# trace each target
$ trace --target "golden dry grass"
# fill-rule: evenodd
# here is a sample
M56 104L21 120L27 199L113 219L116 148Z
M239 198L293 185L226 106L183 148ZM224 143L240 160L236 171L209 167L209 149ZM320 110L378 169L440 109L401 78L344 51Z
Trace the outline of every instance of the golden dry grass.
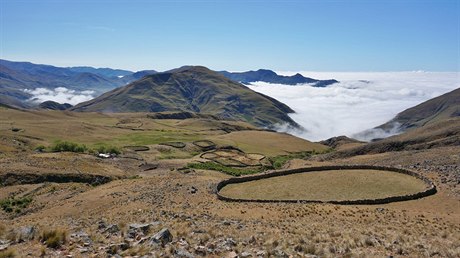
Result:
M57 140L62 140L74 142L92 147L105 144L115 146L120 148L127 145L153 145L164 142L177 141L192 143L193 141L209 139L221 145L232 145L240 148L249 153L259 153L270 156L294 152L314 150L319 151L327 149L324 145L314 143L286 134L255 130L250 130L227 133L220 128L231 126L236 126L242 128L257 129L247 123L241 122L199 119L173 120L155 120L147 117L147 113L119 113L109 114L82 112L56 111L21 111L9 109L0 109L0 135L25 139L35 146L42 145L48 146ZM7 152L13 151L15 149L7 146L0 146L0 151ZM20 132L13 132L11 128L19 128Z
M233 198L248 199L275 200L309 200L332 201L370 199L375 199L416 193L424 190L427 186L423 181L411 176L394 172L375 170L332 170L330 171L323 171L302 173L276 177L235 184L230 184L221 189L220 193L224 196Z
M261 153L270 156L282 155L295 152L310 151L322 151L327 150L327 147L321 144L311 142L288 134L265 131L238 131L227 134L209 137L207 138L219 144L236 146L247 153Z

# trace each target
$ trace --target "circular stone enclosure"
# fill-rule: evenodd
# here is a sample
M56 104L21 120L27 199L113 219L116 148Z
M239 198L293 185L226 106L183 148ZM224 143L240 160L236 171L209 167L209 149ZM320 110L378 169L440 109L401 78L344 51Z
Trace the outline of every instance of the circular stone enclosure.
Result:
M341 204L377 204L416 199L436 193L436 189L432 182L416 173L402 169L368 166L347 166L345 167L322 167L280 171L276 172L237 178L233 178L220 182L217 188L218 199L230 201L277 202L323 202Z

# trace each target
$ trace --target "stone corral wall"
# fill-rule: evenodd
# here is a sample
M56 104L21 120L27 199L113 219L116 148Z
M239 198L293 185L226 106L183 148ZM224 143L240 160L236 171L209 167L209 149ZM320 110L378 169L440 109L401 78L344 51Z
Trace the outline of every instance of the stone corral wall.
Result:
M217 186L217 191L216 191L218 199L226 201L241 202L250 202L273 203L279 202L298 203L327 203L347 205L357 205L355 204L365 205L382 204L401 201L414 200L435 194L437 192L436 185L427 178L415 172L399 168L379 166L361 165L351 165L347 166L331 166L311 167L278 171L260 174L241 177L234 177L220 182ZM350 169L360 169L377 170L397 172L415 177L425 182L428 188L423 191L413 194L376 199L349 200L337 201L302 200L267 200L245 199L230 198L221 195L219 192L223 187L229 184L240 183L263 179L280 176L302 173L319 171L338 170L347 170Z

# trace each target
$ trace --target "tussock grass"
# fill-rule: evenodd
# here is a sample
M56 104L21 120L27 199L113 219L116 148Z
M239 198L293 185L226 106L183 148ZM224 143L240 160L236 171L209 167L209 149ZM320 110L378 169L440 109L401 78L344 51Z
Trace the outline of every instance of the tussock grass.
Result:
M67 232L66 230L58 229L52 229L48 230L44 230L41 235L40 239L47 247L56 249L67 242Z
M14 250L8 249L9 250L0 251L0 258L12 258L16 257L16 252Z

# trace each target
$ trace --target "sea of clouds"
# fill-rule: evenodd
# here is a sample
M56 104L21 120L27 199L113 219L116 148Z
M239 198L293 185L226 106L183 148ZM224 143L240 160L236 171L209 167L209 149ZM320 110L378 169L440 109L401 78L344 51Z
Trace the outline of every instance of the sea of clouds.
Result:
M454 72L418 72L364 72L360 73L350 72L298 72L305 76L317 79L336 79L341 82L324 88L316 88L309 85L301 85L291 86L272 84L261 82L252 83L249 87L254 90L272 97L290 106L296 113L290 115L292 119L305 128L305 130L291 130L281 124L278 129L312 141L318 141L341 135L368 140L387 136L398 133L397 125L392 131L375 130L368 134L358 134L364 131L380 125L390 120L398 113L422 102L460 87L460 73ZM277 72L283 75L292 75L297 72Z
M32 95L32 96L28 101L35 103L41 103L49 100L57 102L62 104L67 103L73 105L86 101L90 100L94 98L95 91L89 90L79 91L70 89L63 87L58 87L53 89L41 88L30 89L26 89L23 91Z

